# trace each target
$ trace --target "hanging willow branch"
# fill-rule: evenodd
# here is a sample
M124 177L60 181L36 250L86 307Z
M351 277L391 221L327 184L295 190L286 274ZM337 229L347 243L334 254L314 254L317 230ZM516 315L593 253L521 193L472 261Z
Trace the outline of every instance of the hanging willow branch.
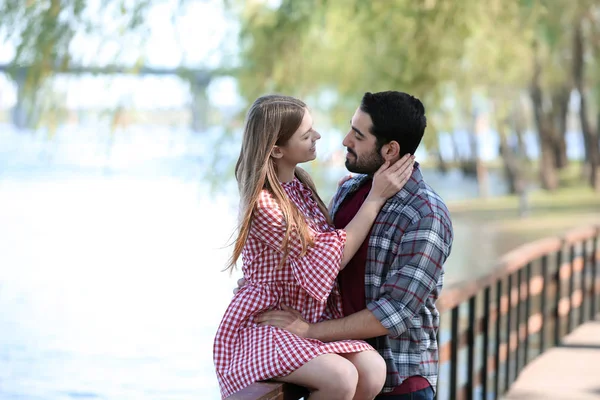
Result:
M98 1L78 0L5 0L0 2L0 33L4 33L5 42L13 45L15 50L14 58L10 61L9 75L23 86L20 95L20 100L28 103L33 110L39 102L38 95L45 82L58 72L68 71L74 57L72 43L78 34L104 40L125 40L127 35L143 32L147 12L153 2L149 0L130 1L126 0L104 0Z

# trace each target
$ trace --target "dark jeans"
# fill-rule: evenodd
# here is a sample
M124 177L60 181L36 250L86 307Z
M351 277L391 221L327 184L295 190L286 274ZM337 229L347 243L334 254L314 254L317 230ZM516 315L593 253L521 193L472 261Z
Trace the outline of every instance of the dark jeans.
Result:
M411 393L398 395L378 396L375 400L434 400L434 393L432 388L430 387Z

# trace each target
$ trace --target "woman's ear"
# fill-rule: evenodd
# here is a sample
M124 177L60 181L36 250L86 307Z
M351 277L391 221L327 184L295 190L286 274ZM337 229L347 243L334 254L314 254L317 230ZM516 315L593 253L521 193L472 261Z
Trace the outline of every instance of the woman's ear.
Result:
M274 145L272 150L271 153L271 157L278 159L282 157L283 157L283 153L280 147L276 145Z
M381 151L381 156L386 160L394 161L399 158L400 151L400 147L398 142L396 141L392 141L382 146Z

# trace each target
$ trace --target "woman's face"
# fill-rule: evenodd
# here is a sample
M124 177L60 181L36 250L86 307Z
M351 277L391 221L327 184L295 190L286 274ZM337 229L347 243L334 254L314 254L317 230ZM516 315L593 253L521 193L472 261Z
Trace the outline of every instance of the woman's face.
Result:
M313 129L313 120L309 111L306 109L300 126L287 142L284 146L279 146L283 155L282 160L291 165L293 165L314 160L316 157L316 141L320 139L321 135Z

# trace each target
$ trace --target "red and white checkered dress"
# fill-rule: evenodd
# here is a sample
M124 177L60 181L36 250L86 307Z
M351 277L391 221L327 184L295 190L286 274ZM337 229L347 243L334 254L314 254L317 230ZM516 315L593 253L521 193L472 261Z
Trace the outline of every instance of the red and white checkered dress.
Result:
M248 282L234 297L223 318L217 332L214 344L214 360L222 397L226 397L255 382L287 375L319 355L331 353L351 353L374 349L364 341L348 340L326 343L312 339L305 339L278 328L267 326L257 326L254 321L256 315L264 311L278 309L284 304L298 310L309 323L341 317L341 301L336 282L346 238L345 231L335 229L329 225L311 195L311 191L297 180L282 184L286 193L304 215L314 236L315 244L300 258L301 244L297 236L289 240L289 253L283 268L278 269L283 253L280 248L284 237L285 227L281 210L271 194L265 190L260 194L249 235L242 254L244 279Z

